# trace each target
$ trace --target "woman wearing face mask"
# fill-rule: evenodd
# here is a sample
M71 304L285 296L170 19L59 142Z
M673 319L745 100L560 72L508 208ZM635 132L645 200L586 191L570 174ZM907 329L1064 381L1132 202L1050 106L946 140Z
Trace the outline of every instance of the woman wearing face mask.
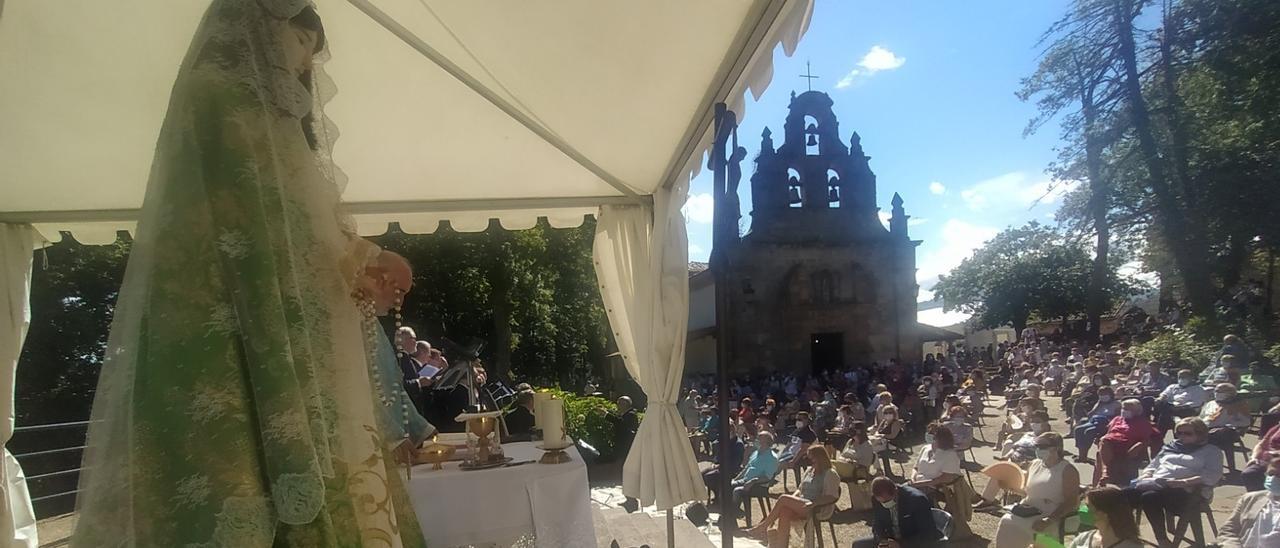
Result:
M855 477L870 477L869 469L874 462L875 452L867 436L864 423L856 422L851 429L851 436L839 455L838 460L852 464L848 474L842 473L842 477L850 478Z
M1229 383L1221 383L1214 388L1214 400L1206 403L1200 412L1200 418L1204 420L1209 429L1209 442L1223 450L1226 456L1228 468L1232 472L1236 471L1234 447L1241 437L1242 432L1249 427L1251 420L1247 402L1237 396L1236 387Z
M997 437L996 446L1000 447L1004 446L1007 439L1018 434L1028 431L1029 427L1029 421L1031 414L1038 409L1039 400L1031 398L1022 398L1019 402L1017 412L1008 414L1005 421L1001 425L1001 429L998 433Z
M1114 418L1120 414L1120 403L1115 401L1114 392L1110 386L1104 386L1098 389L1098 401L1090 411L1087 420L1075 428L1075 441L1078 453L1074 460L1080 463L1091 462L1087 457L1089 449L1100 435L1105 432L1106 425Z
M881 459L881 474L888 476L892 474L889 461L889 444L898 438L902 432L903 424L898 417L898 408L891 403L880 408L875 422L868 436L877 454Z
M927 428L924 445L921 450L911 478L911 486L921 489L937 489L958 479L963 472L960 466L961 459L955 448L951 432L940 423L931 423Z
M1234 510L1217 535L1217 541L1222 548L1243 548L1280 546L1280 459L1273 459L1267 471L1263 490L1248 493L1240 497Z
M1171 546L1166 529L1165 513L1190 516L1202 502L1211 499L1214 488L1222 478L1223 450L1208 443L1208 427L1200 418L1185 418L1178 421L1174 429L1174 440L1166 444L1161 451L1139 475L1133 486L1123 490L1133 506L1141 507L1145 514L1161 547Z
M1039 435L1050 431L1049 417L1046 411L1040 410L1031 413L1027 419L1027 430L1016 439L1010 438L1000 449L1001 453L996 460L1010 460L1017 464L1026 464L1035 458L1034 453L1035 441Z
M1121 490L1114 487L1103 487L1090 490L1085 495L1085 502L1094 521L1094 529L1078 534L1066 548L1141 548L1145 545L1140 541L1138 525L1134 519L1133 511Z
M952 433L958 451L965 451L972 445L973 437L973 427L967 424L967 412L962 405L954 405L949 408L947 418L945 425Z
M1037 437L1035 447L1036 459L1032 461L1026 472L1023 483L1024 498L1012 511L1001 518L996 530L994 547L1027 546L1032 542L1035 533L1039 532L1056 537L1059 522L1077 509L1079 498L1079 474L1076 468L1063 458L1063 438L1056 433L1048 432Z
M941 501L953 518L953 540L969 536L967 523L971 517L972 509L971 503L973 494L967 482L961 481L961 458L956 450L950 430L940 423L932 423L927 427L926 444L922 448L911 477L910 486L929 494L931 498Z
M1094 484L1099 485L1109 483L1126 486L1137 474L1135 462L1146 453L1148 447L1156 447L1160 438L1148 419L1141 401L1136 399L1127 399L1122 402L1122 415L1112 419L1108 425L1106 434L1099 440L1098 466L1095 467Z

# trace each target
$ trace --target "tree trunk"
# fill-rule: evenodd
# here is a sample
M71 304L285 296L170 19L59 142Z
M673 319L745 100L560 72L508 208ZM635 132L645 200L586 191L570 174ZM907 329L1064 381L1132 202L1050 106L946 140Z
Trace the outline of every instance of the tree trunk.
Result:
M1123 86L1128 103L1134 129L1148 173L1148 184L1154 194L1164 234L1183 284L1192 312L1210 322L1214 322L1213 295L1207 268L1207 256L1200 236L1193 234L1198 228L1190 228L1178 196L1166 176L1165 166L1156 141L1148 107L1142 93L1136 55L1136 46L1133 35L1133 19L1136 14L1134 0L1115 0L1115 14L1118 38L1118 53L1124 66Z
M1095 251L1086 298L1087 340L1094 342L1101 341L1101 318L1107 303L1106 287L1107 283L1110 228L1108 216L1111 189L1110 182L1103 173L1102 147L1097 130L1097 108L1093 100L1093 86L1082 81L1081 92L1082 111L1084 116L1085 161L1089 179L1089 207L1096 235Z
M511 293L513 284L510 251L505 244L510 236L495 220L491 222L489 229L492 244L490 262L486 274L491 290L489 301L492 311L493 328L492 333L492 350L491 359L486 368L489 378L508 380L511 367L512 343L513 338Z

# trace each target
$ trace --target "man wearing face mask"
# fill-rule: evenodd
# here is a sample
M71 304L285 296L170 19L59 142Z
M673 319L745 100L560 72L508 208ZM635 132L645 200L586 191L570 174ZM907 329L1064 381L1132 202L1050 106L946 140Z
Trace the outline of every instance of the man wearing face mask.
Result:
M1280 546L1280 460L1273 459L1267 472L1263 490L1248 493L1240 497L1234 510L1219 532L1217 539L1221 548L1247 548Z
M942 535L933 517L932 511L933 505L927 496L919 490L909 486L899 486L886 477L878 477L872 481L871 487L873 500L872 537L858 540L852 544L852 548L900 548L935 545Z
M1154 409L1156 420L1156 426L1161 433L1165 432L1172 428L1175 419L1180 418L1197 416L1204 405L1211 397L1211 393L1200 384L1191 370L1182 368L1177 375L1177 383L1166 387L1156 399Z

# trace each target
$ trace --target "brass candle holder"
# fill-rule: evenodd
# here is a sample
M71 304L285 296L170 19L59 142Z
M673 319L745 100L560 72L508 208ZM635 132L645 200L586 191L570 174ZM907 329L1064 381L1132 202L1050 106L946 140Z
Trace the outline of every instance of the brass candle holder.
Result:
M431 470L443 470L442 464L450 459L453 455L455 451L453 447L444 444L436 443L433 437L433 442L419 452L420 456L428 463L432 464Z

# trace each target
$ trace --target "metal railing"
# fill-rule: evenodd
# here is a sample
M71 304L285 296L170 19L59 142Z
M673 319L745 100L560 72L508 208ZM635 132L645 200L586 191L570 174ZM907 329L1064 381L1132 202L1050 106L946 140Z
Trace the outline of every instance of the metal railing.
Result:
M78 492L79 474L84 470L81 465L89 421L80 421L16 427L8 446L23 469L37 518L43 518L73 511L75 504L75 496Z

